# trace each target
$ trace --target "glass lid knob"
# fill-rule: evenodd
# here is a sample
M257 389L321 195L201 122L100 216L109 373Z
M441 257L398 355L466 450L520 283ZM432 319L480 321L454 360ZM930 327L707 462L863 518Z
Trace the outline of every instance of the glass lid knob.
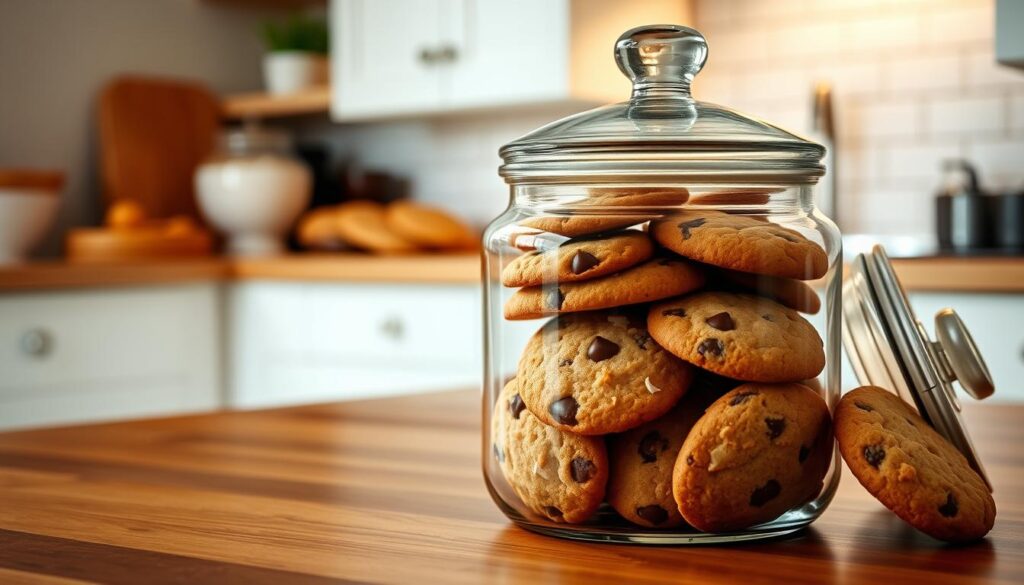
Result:
M705 64L708 52L707 42L701 33L689 27L678 25L646 25L629 30L621 35L615 45L615 56L619 68L633 83L634 96L652 93L672 93L689 95L692 80Z
M993 394L994 386L991 376L966 326L954 310L947 308L938 312L935 317L935 325L936 335L952 370L961 385L973 398L981 400Z

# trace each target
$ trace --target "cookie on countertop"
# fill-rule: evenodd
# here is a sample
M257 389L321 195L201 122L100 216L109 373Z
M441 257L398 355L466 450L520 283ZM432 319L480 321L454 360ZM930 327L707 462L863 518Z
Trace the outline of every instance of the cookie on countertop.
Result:
M702 371L697 373L694 381L684 397L664 416L623 433L609 436L607 440L610 466L607 494L607 501L621 516L638 525L655 528L671 528L684 523L673 496L672 479L676 458L690 430L711 403L724 393L721 389L724 379Z
M594 207L595 216L586 214L539 216L526 219L519 225L571 237L580 236L618 229L641 223L664 214L656 208L679 205L686 202L689 196L688 191L684 189L664 190L644 190L613 188L595 188L590 190L587 198L578 203L578 208ZM607 209L623 207L621 212Z
M492 413L492 437L493 453L506 479L526 506L535 513L554 522L580 523L592 516L603 500L608 476L608 462L604 440L600 437L587 437L564 432L543 424L526 408L518 391L518 382L514 379L507 383L498 398Z
M385 210L385 221L389 229L404 239L426 248L453 250L468 250L477 247L477 235L470 227L453 216L437 208L407 200L391 202Z
M937 432L898 396L882 388L866 386L852 391L842 397L835 411L835 428L841 454L855 477L874 496L898 516L919 530L937 539L952 542L964 542L982 538L993 527L996 510L994 500L984 481L957 449Z
M658 303L651 307L648 314L648 326L650 333L659 344L675 355L702 368L733 379L758 382L794 382L818 376L826 364L822 340L813 326L795 311L768 299L751 295L711 291L698 293Z
M681 515L692 526L707 532L725 532L741 529L775 519L783 513L808 501L819 493L832 458L833 442L828 408L824 400L811 390L798 384L744 384L727 393L710 406L687 436L676 460L673 475L673 493Z
M335 212L337 233L347 244L367 251L387 254L410 253L419 249L414 243L400 236L388 227L385 220L385 209L383 205L369 200L355 200L338 205Z
M599 435L624 431L661 416L673 407L688 389L694 372L692 367L664 350L650 337L642 314L600 311L561 316L546 323L526 343L518 368L520 393L527 407L543 422L559 429L583 435Z
M610 308L648 302L671 297L698 289L704 285L705 276L700 268L684 260L671 258L656 258L625 270L593 280L526 287L515 292L504 304L504 317L510 320L533 319L549 315Z
M650 258L654 251L654 245L648 236L641 231L632 230L599 237L589 237L571 240L552 250L528 252L517 257L505 267L502 273L502 284L509 287L537 286L546 283L571 282L589 280L626 269Z
M718 269L712 276L728 290L735 290L741 292L749 292L772 299L787 307L806 314L816 314L820 310L821 304L820 298L811 286L800 280L782 277L742 272L724 269Z
M296 239L303 248L314 250L337 250L345 248L345 244L337 232L337 215L335 206L325 206L313 209L305 213L298 221L296 229Z
M654 239L667 248L687 258L728 269L805 280L822 278L828 270L828 256L823 248L796 231L752 216L730 214L713 210L688 209L676 212L669 216L652 221L650 230Z

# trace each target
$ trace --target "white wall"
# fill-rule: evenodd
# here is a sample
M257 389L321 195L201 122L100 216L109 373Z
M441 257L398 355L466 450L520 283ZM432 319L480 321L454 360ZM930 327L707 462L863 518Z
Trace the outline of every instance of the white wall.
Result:
M1024 72L996 65L994 55L994 0L698 0L695 6L697 25L709 40L709 66L698 76L694 91L699 99L726 104L799 132L810 131L811 84L820 79L835 84L839 140L838 187L845 233L933 233L933 196L938 184L941 159L964 156L978 165L986 185L995 189L1024 188Z
M216 92L259 88L261 44L257 32L262 15L249 10L225 8L199 0L0 0L0 166L25 166L64 169L68 174L68 183L58 224L44 249L52 254L59 249L60 233L69 226L96 222L100 210L98 186L95 122L96 96L105 82L117 74L128 72L155 74L203 80Z

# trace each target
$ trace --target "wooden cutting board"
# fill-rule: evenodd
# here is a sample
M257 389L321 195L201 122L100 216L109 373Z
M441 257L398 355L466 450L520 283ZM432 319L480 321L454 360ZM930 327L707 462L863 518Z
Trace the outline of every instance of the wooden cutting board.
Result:
M158 218L184 214L201 221L193 189L193 175L196 168L212 151L221 121L220 107L216 98L199 83L130 76L116 78L102 92L99 104L99 121L103 194L106 204L121 198L133 199L139 202L150 216Z

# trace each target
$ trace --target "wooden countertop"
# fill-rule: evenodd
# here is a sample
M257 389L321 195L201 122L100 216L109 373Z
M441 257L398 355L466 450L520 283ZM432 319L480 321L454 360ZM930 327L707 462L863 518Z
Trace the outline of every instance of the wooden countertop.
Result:
M376 256L354 253L300 254L261 258L214 258L195 260L173 260L117 264L97 264L62 262L42 262L0 267L0 292L85 287L140 285L227 279L405 283L476 284L480 277L480 260L477 253L397 256ZM893 260L894 266L906 289L914 291L983 292L1024 293L1024 257L935 257Z
M719 547L651 547L575 543L529 533L508 522L490 500L480 475L479 396L473 391L422 396L0 434L0 582L54 582L65 579L119 583L330 583L401 583L558 582L587 584L677 582L714 583L1024 583L1024 425L1024 407L971 405L966 416L992 478L999 512L994 529L984 541L961 547L946 546L909 528L873 500L847 472L831 507L812 527L791 538L771 542Z

